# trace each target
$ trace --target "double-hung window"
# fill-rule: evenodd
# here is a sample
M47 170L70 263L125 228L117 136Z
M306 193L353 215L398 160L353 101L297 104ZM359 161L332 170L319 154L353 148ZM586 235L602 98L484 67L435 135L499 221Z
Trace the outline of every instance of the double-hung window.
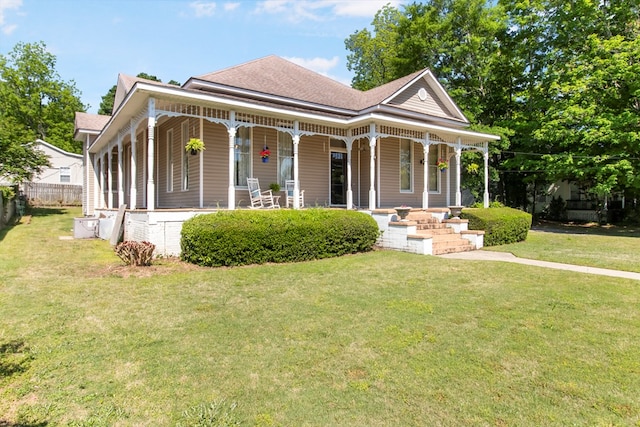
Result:
M173 190L174 163L173 152L173 128L167 131L166 145L167 151L167 192L172 192Z
M71 172L70 167L60 167L59 170L60 178L60 182L63 183L70 183L71 181Z
M413 192L413 173L412 175L413 167L413 144L411 140L401 139L400 142L400 192Z
M429 183L428 190L432 192L439 192L439 185L442 173L441 172L437 165L440 154L439 153L440 145L431 145L428 156L429 173L428 177Z
M183 149L181 149L182 165L182 187L181 185L183 191L189 190L189 157L187 152ZM189 127L189 121L184 121L181 126L181 132L182 148L186 145L189 139L188 129Z
M278 144L277 148L279 168L279 183L284 189L285 181L289 180L293 180L293 140L291 135L286 132L278 132Z
M247 187L247 178L251 178L251 129L247 127L241 127L237 129L235 140L235 186L243 187Z

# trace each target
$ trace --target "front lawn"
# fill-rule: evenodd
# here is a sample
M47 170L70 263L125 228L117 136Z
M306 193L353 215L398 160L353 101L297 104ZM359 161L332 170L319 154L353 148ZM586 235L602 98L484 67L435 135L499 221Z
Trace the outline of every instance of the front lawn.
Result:
M510 264L467 261L383 251L303 263L211 269L160 259L151 267L125 268L106 242L94 240L61 240L58 236L69 236L77 209L58 211L39 210L31 221L0 232L0 426L175 426L212 425L272 426L547 425L638 425L640 421L640 349L639 282Z
M486 250L509 252L519 257L547 261L636 272L640 272L640 230L636 228L556 225L552 226L539 227L529 232L526 241L488 248Z

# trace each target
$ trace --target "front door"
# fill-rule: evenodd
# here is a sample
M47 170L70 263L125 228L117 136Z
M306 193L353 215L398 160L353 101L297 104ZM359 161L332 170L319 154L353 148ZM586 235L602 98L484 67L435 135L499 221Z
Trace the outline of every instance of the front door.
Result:
M347 161L347 152L341 152L331 151L331 172L330 195L330 205L346 205L346 183Z

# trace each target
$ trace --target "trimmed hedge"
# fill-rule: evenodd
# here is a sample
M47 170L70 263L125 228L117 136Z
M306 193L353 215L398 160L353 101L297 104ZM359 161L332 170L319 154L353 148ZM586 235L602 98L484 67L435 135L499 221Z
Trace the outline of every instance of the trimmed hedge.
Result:
M469 230L485 230L484 242L484 246L494 246L518 242L526 240L529 229L531 228L532 218L531 214L516 209L505 207L499 208L466 208L462 210L461 218L469 220Z
M181 235L181 258L185 261L203 266L232 266L252 264L293 262L333 257L351 253L371 251L380 233L376 222L371 216L353 211L321 209L306 209L304 210L271 210L265 211L245 210L223 211L213 214L199 215L188 220L183 225Z

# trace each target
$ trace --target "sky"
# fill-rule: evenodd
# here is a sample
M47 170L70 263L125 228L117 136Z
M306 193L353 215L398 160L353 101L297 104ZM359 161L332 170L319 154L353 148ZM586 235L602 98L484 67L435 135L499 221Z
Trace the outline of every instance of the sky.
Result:
M117 81L118 73L134 76L142 72L156 76L164 82L175 80L183 84L190 77L220 70L270 55L276 55L349 85L354 74L347 69L347 52L344 42L354 32L370 27L376 12L386 4L399 7L403 0L270 0L262 1L236 0L222 1L200 0L0 0L0 55L6 55L19 43L45 42L48 51L56 56L56 71L64 82L74 82L89 113L97 113L102 98Z

